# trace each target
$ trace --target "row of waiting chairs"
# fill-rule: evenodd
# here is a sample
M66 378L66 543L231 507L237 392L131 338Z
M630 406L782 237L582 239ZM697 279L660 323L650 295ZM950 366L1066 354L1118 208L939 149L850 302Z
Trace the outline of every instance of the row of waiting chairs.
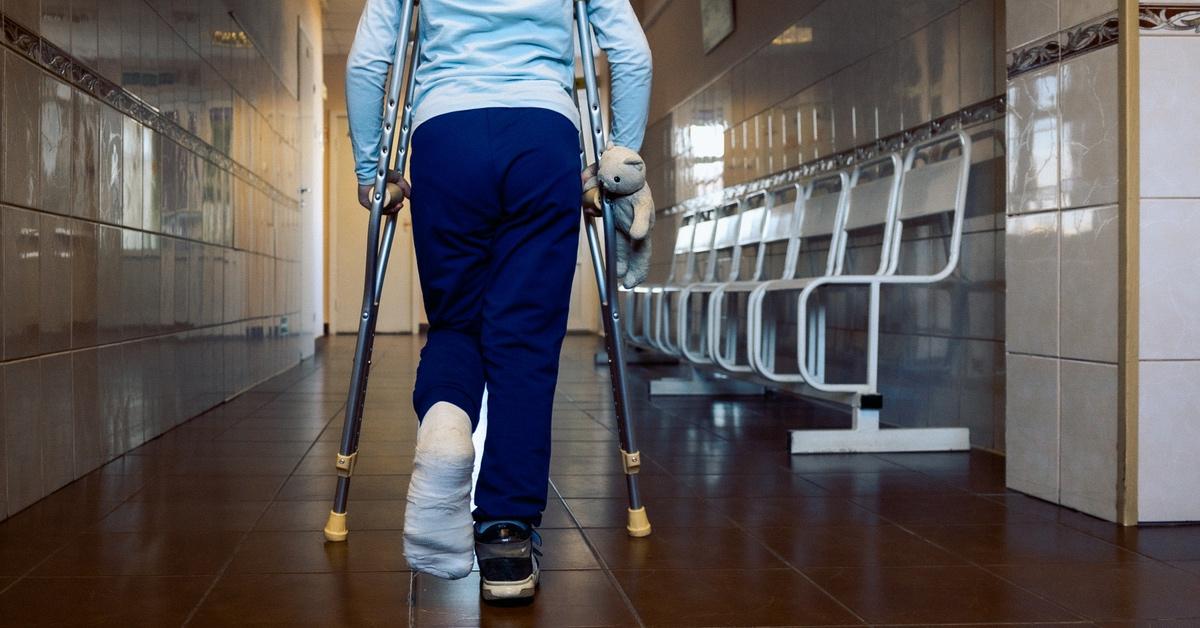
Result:
M865 396L878 400L880 289L885 285L937 283L950 275L958 267L971 162L971 138L963 131L953 131L837 171L771 189L758 191L716 206L687 211L680 215L670 269L664 282L640 286L622 294L626 336L633 344L686 360L698 366L753 376L804 392L851 396L847 403L858 410ZM863 356L852 356L862 381L826 381L826 310L817 290L826 287L865 289L866 344ZM916 264L902 260L904 228L928 221L948 222L950 241L944 266L924 272L906 270ZM878 260L856 274L847 273L847 244L852 236L870 233L881 234ZM792 342L779 342L780 326L796 323ZM951 438L956 443L964 442L965 432Z

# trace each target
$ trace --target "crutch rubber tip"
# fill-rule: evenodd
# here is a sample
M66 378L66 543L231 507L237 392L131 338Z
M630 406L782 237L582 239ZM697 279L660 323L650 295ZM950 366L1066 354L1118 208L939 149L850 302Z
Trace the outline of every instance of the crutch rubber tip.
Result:
M636 509L628 509L628 517L627 531L630 537L645 537L651 535L651 526L646 513L644 506Z
M346 522L346 514L331 511L324 530L324 534L326 539L331 542L342 542L346 540L348 533Z

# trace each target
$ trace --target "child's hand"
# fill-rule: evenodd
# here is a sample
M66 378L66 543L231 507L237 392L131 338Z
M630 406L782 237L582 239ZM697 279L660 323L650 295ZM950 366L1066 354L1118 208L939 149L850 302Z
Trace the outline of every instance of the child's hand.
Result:
M602 218L602 209L599 194L599 180L597 174L597 165L593 163L586 168L581 174L581 178L583 186L583 193L581 202L585 215L594 218Z
M383 214L393 214L399 211L403 205L403 201L409 197L411 193L410 183L403 179L398 172L392 171L388 173L383 202ZM374 192L374 184L360 185L358 191L358 202L365 208L369 210L372 204L372 196Z

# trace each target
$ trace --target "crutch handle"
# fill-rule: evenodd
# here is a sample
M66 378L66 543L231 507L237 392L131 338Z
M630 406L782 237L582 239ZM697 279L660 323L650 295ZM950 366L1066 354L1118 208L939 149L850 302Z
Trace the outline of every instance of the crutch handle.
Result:
M392 208L393 200L398 199L402 202L406 197L403 189L399 184L390 182L386 184L382 203L382 207L386 210L391 207L393 212L399 208Z
M583 201L585 207L594 208L598 211L601 207L601 202L599 194L599 186L587 190L584 192Z

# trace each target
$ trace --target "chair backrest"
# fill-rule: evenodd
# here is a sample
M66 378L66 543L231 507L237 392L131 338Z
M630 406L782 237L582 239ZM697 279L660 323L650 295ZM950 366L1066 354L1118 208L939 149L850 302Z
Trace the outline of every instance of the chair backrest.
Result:
M696 215L694 211L685 213L680 217L672 257L671 265L666 282L671 283L675 278L683 276L686 272L691 257L694 238Z
M707 268L717 221L717 208L704 208L696 211L693 226L693 243L686 264L685 272L678 277L684 283L697 280Z
M846 231L885 226L893 219L902 169L902 163L898 155L889 154L866 162L856 167L852 176L850 194L847 207Z
M823 176L813 180L808 197L805 201L803 214L799 226L799 235L803 238L832 237L841 230L845 197L844 172L831 176Z
M744 199L739 221L734 266L731 270L728 280L737 280L751 277L756 271L761 249L759 245L763 234L764 222L772 203L772 196L764 191L752 194Z
M762 229L753 273L749 278L755 280L788 278L794 268L795 252L798 241L798 226L801 218L808 189L800 184L790 184L780 188L771 190L768 195L768 204L764 212Z
M715 280L719 277L728 277L736 249L740 215L740 211L743 206L743 202L731 202L722 205L714 211L715 218L713 222L711 243L707 249L703 265L698 265L697 270L701 273L696 277L700 281L709 282Z
M903 175L903 161L898 153L889 153L857 165L851 177L851 187L846 209L845 228L842 234L842 250L837 267L837 274L841 274L843 266L849 259L853 268L849 271L853 274L886 274L893 263L892 248L900 191ZM853 257L845 251L852 232L878 228L882 233L882 240L876 265L873 271L863 264L866 258L860 257L857 250Z
M834 274L839 267L842 251L841 243L844 229L850 181L850 175L846 170L816 177L810 182L804 203L802 217L799 221L795 256L797 260L793 267L789 276L794 276L802 271L797 268L799 256L806 244L815 240L828 238L828 248L823 269L819 270L810 266L811 271L803 274Z
M922 161L918 163L915 157L906 165L899 211L901 220L909 220L959 211L959 189L967 183L962 175L963 171L964 155L959 151L955 156L944 158L939 161Z
M951 245L943 272L952 271L957 262L961 240L971 160L971 139L964 131L955 131L912 146L905 157L897 224L893 234L890 272L895 272L900 263L901 241L906 222L948 215L951 219Z

